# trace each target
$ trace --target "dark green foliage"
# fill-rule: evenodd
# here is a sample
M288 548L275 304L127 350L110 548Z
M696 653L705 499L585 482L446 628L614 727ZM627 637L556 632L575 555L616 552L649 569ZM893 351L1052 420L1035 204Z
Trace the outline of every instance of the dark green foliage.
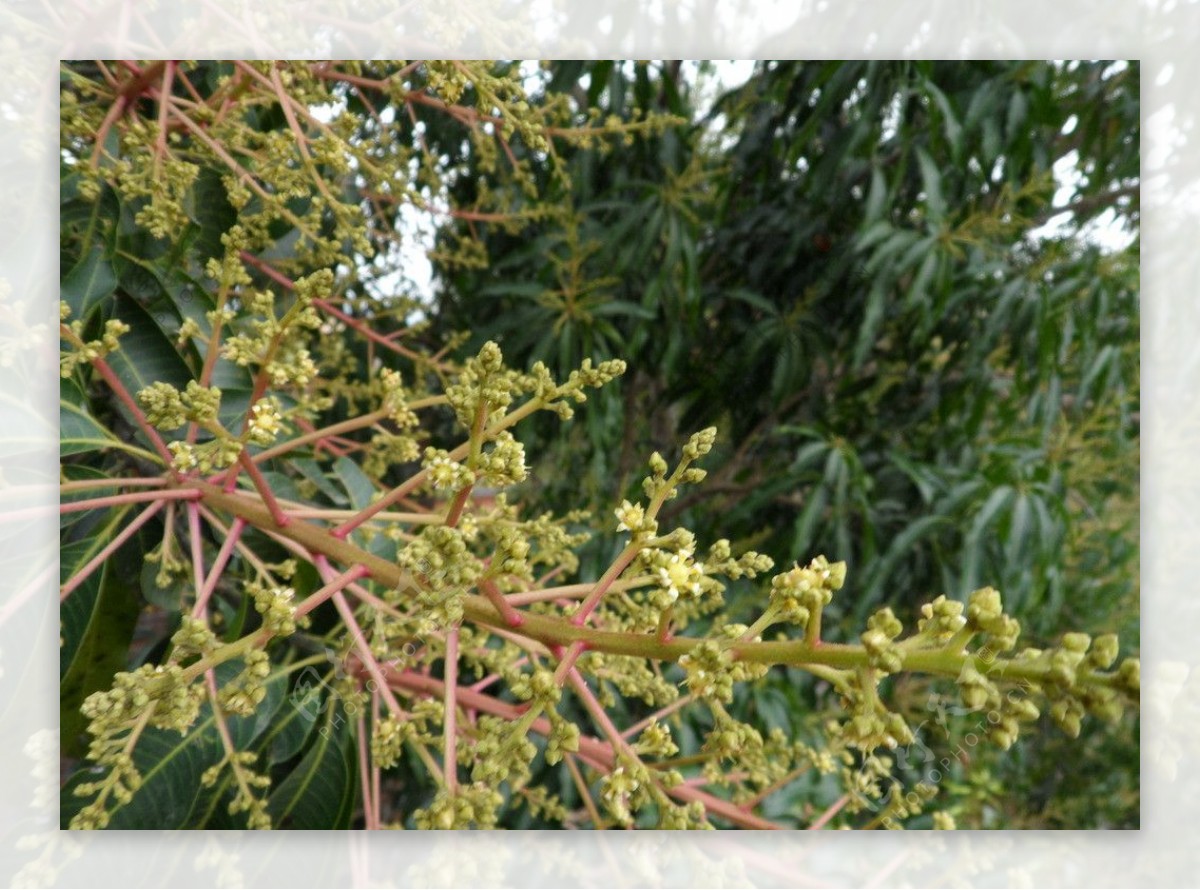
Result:
M606 515L613 497L634 492L643 455L711 423L722 433L707 484L664 509L664 521L804 561L817 552L848 561L855 579L841 616L853 627L884 603L908 621L919 598L940 593L959 598L985 581L1000 588L1036 646L1057 626L1137 634L1139 65L1096 62L759 62L744 84L715 84L709 64L567 62L549 66L543 89L619 116L663 111L680 116L679 127L604 154L563 151L571 176L540 184L564 206L562 214L513 234L471 223L493 260L486 268L441 267L435 319L441 331L471 330L470 346L494 337L519 364L544 359L559 373L586 357L623 356L632 368L620 391L601 393L586 418L566 435L546 423L528 451L546 457L535 478L555 507L579 506L581 494ZM1127 800L1136 809L1137 741L1103 747ZM473 201L479 180L469 175L455 181L457 202Z

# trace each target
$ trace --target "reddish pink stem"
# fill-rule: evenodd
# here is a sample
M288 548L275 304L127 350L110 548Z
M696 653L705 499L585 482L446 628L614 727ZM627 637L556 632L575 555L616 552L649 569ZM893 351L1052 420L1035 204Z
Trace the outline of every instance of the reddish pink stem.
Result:
M419 471L411 478L332 530L331 534L340 539L344 539L355 529L406 496L424 482L428 472L424 469Z
M667 791L671 796L684 801L699 801L709 813L722 817L739 826L755 829L778 829L782 827L774 822L744 811L735 804L698 789L680 785ZM460 687L456 694L460 706L512 720L521 718L521 710L513 704L501 701L491 696ZM405 688L434 695L443 694L442 681L413 672L386 668L389 682L399 688ZM614 763L612 746L599 739L581 735L579 756L602 770L610 770ZM539 716L531 725L531 730L545 737L553 730L548 719Z
M239 464L247 470L252 482L270 513L277 526L282 528L290 522L290 518L279 506L269 485L256 465L243 450L239 456ZM236 475L232 475L230 479L236 479Z
M198 592L197 599L193 612L193 616L199 618L204 614L208 602L220 577L224 570L241 535L247 523L242 517L236 517L233 522L205 582Z
M459 635L458 628L454 627L446 633L446 641L444 679L444 772L446 792L453 797L457 789L457 709L456 694L458 686L458 651Z
M811 824L807 830L818 830L824 827L849 801L849 795L843 795L822 813L822 815Z
M335 575L328 563L323 557L317 557L317 564L318 570L322 576L328 583L323 587L309 596L296 608L295 613L297 618L307 614L356 580L370 573L364 566L356 565L340 575Z
M577 608L570 619L572 623L581 626L586 622L612 584L628 566L639 552L637 547L630 543L622 552L599 580L589 595ZM581 655L586 649L586 644L581 641L576 641L571 645L562 659L555 673L556 682L561 686Z
M344 621L365 668L378 686L380 692L392 712L397 718L404 719L407 715L396 699L386 681L379 663L372 653L367 639L340 589L336 589L332 594L334 605ZM317 556L315 562L318 572L328 580L333 576L332 568L324 556Z
M195 500L199 498L201 493L196 489L177 489L168 491L150 491L132 492L80 501L73 501L61 504L59 510L60 514L89 510L118 505L151 501L186 500Z
M165 506L165 502L161 500L152 504L144 510L93 558L60 588L60 602L64 600L68 595L88 578L109 556L123 545L143 525Z
M375 332L367 323L343 312L326 300L319 298L314 298L312 304L326 313L334 316L365 337L415 362L426 362L431 361L416 352L408 349ZM445 366L438 363L432 363L445 371Z
M428 362L428 358L394 343L388 338L375 332L365 321L346 314L335 307L327 300L320 298L313 298L312 304L324 312L338 318L361 335L417 362ZM274 268L267 262L247 251L241 251L240 255L243 261L254 267L280 285L290 290L295 286L294 281ZM436 367L447 369L442 365L434 363Z
M631 756L637 757L620 732L612 722L604 708L590 689L578 671L573 668L568 673L568 681L578 697L595 721L597 725L608 738L615 749L622 749Z
M479 582L479 588L485 596L500 613L509 626L515 628L520 626L524 623L525 619L518 610L513 607L495 585L491 579L485 578Z
M628 739L639 733L653 722L660 720L691 703L694 699L694 695L687 695L660 709L644 719L633 724L622 732L622 737Z
M186 505L189 527L189 535L193 565L194 585L198 599L205 582L205 576L203 564L203 551L200 526L199 509L197 501L189 501ZM200 611L197 616L204 615Z
M366 830L376 830L380 826L375 822L374 815L376 808L373 801L370 763L368 753L367 731L365 714L360 713L357 721L358 751L358 760L360 775L360 784L362 791L365 826Z

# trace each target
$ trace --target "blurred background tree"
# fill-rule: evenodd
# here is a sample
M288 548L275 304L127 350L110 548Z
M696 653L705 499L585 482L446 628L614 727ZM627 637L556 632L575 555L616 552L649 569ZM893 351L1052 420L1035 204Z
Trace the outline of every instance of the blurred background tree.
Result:
M443 179L454 214L436 233L429 333L434 341L468 335L467 350L494 337L517 365L543 359L560 375L587 358L625 357L632 373L565 431L549 420L524 432L541 500L559 510L589 504L605 522L615 498L634 495L646 455L712 423L722 432L707 484L668 506L663 518L698 532L801 561L819 553L850 562L850 588L826 619L855 627L883 603L908 620L920 598L995 584L1024 624L1024 643L1041 646L1056 626L1138 638L1138 456L1139 70L1136 62L761 62L753 64L605 61L527 65L530 92L569 106L578 120L674 115L678 125L613 148L557 145L559 165L523 165L545 148L514 141L510 158L480 151L432 112L421 129L425 149L456 173ZM1091 724L1068 754L1058 733L1034 734L1019 753L974 749L945 780L963 827L1137 827L1139 736L1132 716L1117 732ZM817 686L780 673L771 688L739 706L767 710L794 732L821 709ZM927 725L922 737L939 759L962 745L965 719L943 717ZM583 563L597 572L613 555L602 540ZM913 702L936 701L936 690L913 689ZM532 176L545 203L525 202Z

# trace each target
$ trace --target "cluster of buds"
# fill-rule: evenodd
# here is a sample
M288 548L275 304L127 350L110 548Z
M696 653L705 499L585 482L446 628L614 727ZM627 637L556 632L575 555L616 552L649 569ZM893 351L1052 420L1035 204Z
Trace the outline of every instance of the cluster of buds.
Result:
M222 436L194 446L183 441L174 441L167 444L172 456L173 465L183 473L197 468L201 473L208 473L214 470L226 468L237 462L243 449L243 444L235 439Z
M265 790L271 786L270 777L253 771L258 755L253 751L233 751L227 753L224 759L205 770L199 782L204 787L211 787L216 784L224 767L228 765L236 776L235 793L228 806L230 816L246 811L248 827L253 830L271 830L272 821L267 810L267 798L254 796L253 789Z
M164 540L162 545L146 553L144 558L147 563L159 563L159 570L155 576L155 583L158 588L163 589L169 587L174 579L187 573L191 564L176 556L171 546L174 539L169 537Z
M428 808L414 812L414 821L417 828L425 830L448 830L472 828L487 829L494 828L497 822L497 813L504 800L503 796L493 787L485 783L477 782L471 785L459 786L453 794L443 789L436 795Z
M660 815L658 828L665 830L693 830L697 829L714 830L712 824L708 822L705 807L701 801L692 801L686 804L678 804L668 801L659 803Z
M924 604L921 608L922 618L918 620L918 632L936 643L947 643L967 625L967 619L963 616L964 604L956 600L949 600L943 595L939 595L933 602Z
M388 416L400 429L410 429L419 426L419 419L415 412L409 407L407 394L403 386L401 374L395 370L386 368L380 371L379 379L383 392L383 406L388 412Z
M474 748L475 760L472 773L473 781L496 787L506 780L514 787L522 785L530 778L530 766L537 753L536 745L530 741L519 723L511 723L498 717L487 716L480 719L477 724L477 736Z
M120 805L127 804L142 785L142 777L135 765L131 755L123 751L116 751L101 762L110 769L102 779L92 782L86 782L76 786L74 794L83 797L99 795L96 800L81 809L71 820L70 828L76 830L100 830L107 827L112 817L106 805L106 797L110 796Z
M471 554L461 531L452 526L428 526L400 552L398 559L399 565L422 580L428 586L439 589L467 587L478 578L482 570L479 560Z
M417 728L411 721L399 721L395 716L388 716L374 722L370 745L373 763L381 769L388 769L399 762L404 744L414 738Z
M619 823L627 826L633 823L633 811L643 806L650 801L652 784L651 778L645 766L638 760L628 757L620 757L620 764L600 781L600 797L611 814Z
M716 441L717 427L709 427L693 434L682 450L682 462L691 463L708 454L712 449Z
M772 579L770 595L770 607L778 618L805 627L813 616L831 601L833 593L842 587L846 574L846 562L829 563L823 555L815 558L805 567L795 566L792 570L777 575Z
M911 745L916 737L902 715L887 710L879 699L873 684L869 690L855 690L847 698L852 716L839 727L841 738L847 743L866 751L871 751L879 747L893 748ZM873 677L869 682L874 683Z
M248 321L248 333L237 333L226 338L222 346L222 357L241 366L259 365L276 387L291 384L304 387L318 375L317 367L305 344L306 332L321 327L321 319L312 305L313 298L330 294L334 285L333 273L326 268L296 280L293 290L294 302L281 318L276 318L273 295L266 291L249 291L247 309L260 317ZM229 239L225 261L219 268L210 267L209 274L219 280L227 278L232 271L227 267L232 263L240 267L235 246L245 236L230 238L238 227L234 226L222 239Z
M679 663L686 673L686 682L691 693L702 699L726 703L732 701L734 679L732 669L733 661L731 653L728 648L715 640L706 640L691 649L688 653L680 658Z
M1050 716L1068 736L1075 737L1079 734L1083 717L1087 712L1103 720L1116 721L1122 715L1127 697L1136 699L1140 692L1140 661L1133 658L1126 658L1111 677L1111 682L1098 682L1094 672L1110 669L1119 654L1116 635L1106 634L1094 639L1084 633L1068 633L1063 636L1060 647L1044 652L1029 650L1024 654L1046 668L1046 693L1052 700Z
M988 716L989 723L988 736L991 741L1003 750L1009 749L1019 737L1021 724L1035 722L1040 715L1039 709L1032 701L1017 694L1014 689L1004 696L994 719L991 712Z
M268 587L255 583L248 583L246 587L253 597L256 610L263 616L263 628L278 636L288 636L296 632L296 607L294 603L295 590L290 587Z
M502 417L513 399L518 382L518 376L505 369L500 348L494 341L489 341L483 345L477 356L466 361L456 382L446 387L445 394L460 423L470 430L480 409L484 409L492 417Z
M500 487L514 484L524 481L527 476L524 448L509 431L502 431L495 438L493 447L490 451L481 453L478 457L475 466L482 482L487 485Z
M577 403L587 402L586 388L600 388L625 372L627 364L621 359L606 360L594 366L591 359L584 359L579 369L571 371L565 383L558 387L554 395L557 400L550 406L564 421L573 417L573 409L564 399L570 398Z
M82 323L78 321L72 322L70 327L72 331L81 342L76 350L69 352L64 351L60 357L60 373L62 377L69 377L79 364L93 361L116 351L119 347L119 337L131 330L127 324L117 319L108 319L105 324L104 330L100 339L91 341L82 341ZM66 303L60 303L60 316L65 319L69 310Z
M553 711L561 698L562 690L551 671L541 668L535 668L531 673L521 673L509 684L514 695L522 700L535 702L546 711Z
M244 669L219 690L219 700L222 708L225 712L239 716L251 716L266 696L265 680L270 674L269 658L265 651L256 649L248 652L244 658Z
M553 711L549 711L551 722L551 731L547 738L547 744L545 752L546 762L551 765L558 764L566 753L574 753L579 750L581 733L578 725L571 721L562 717Z
M669 726L654 720L640 734L634 747L638 753L647 756L662 758L669 758L678 753L678 747L673 740Z
M81 712L91 721L90 732L97 737L121 730L143 714L153 704L154 708L149 725L176 730L182 734L192 725L198 713L202 690L185 679L183 669L176 665L152 665L146 664L131 672L118 672L111 690L93 693L82 703Z
M720 574L734 580L743 577L754 578L759 574L770 570L774 565L774 561L768 556L752 551L747 551L737 558L732 557L732 548L728 539L719 539L710 548L705 564L714 573Z
M679 466L675 474L668 478L668 464L661 454L657 451L652 454L649 461L651 473L643 481L643 491L650 500L675 498L679 484L696 484L703 481L706 476L706 470L688 465L710 452L715 442L717 432L716 427L709 427L691 435L683 449Z
M221 391L216 386L205 387L192 379L182 393L169 383L156 382L138 392L137 397L150 423L162 430L174 430L189 420L204 425L216 424L221 400Z
M713 757L717 761L742 760L753 760L755 753L761 752L764 746L764 741L760 732L748 724L733 719L721 708L715 711L717 719L714 728L708 735L702 748L702 752Z
M899 651L894 642L904 629L890 608L884 608L871 616L868 620L868 629L859 636L870 658L871 665L884 673L894 673L901 669L902 659Z
M528 560L531 549L530 543L520 529L507 524L497 524L493 526L495 530L494 549L488 571L488 575L512 575L527 581L532 580L532 572Z
M421 451L417 442L412 436L379 431L372 436L369 444L368 452L363 461L363 471L373 478L382 478L392 466L416 461L420 457Z
M989 649L998 652L1013 649L1022 629L1017 621L1004 613L1000 593L993 588L986 587L975 591L970 596L966 612L968 628L974 631L981 631L989 634Z
M196 655L204 655L216 647L217 641L216 636L208 625L200 619L184 613L181 619L180 626L171 639L174 649L174 659L179 660Z
M1000 700L1000 694L996 685L983 674L979 670L972 659L968 659L963 662L962 668L956 681L960 689L960 693L965 705L973 711L981 710L998 704Z

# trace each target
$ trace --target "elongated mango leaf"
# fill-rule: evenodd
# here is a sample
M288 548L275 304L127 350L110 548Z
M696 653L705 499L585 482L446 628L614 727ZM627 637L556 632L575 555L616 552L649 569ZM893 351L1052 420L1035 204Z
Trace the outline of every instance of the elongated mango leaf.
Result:
M286 762L299 754L303 749L323 709L320 689L313 695L304 694L309 690L303 685L311 672L315 673L315 669L307 667L299 675L295 689L284 706L280 708L272 724L261 740L262 747L268 754L269 762L274 765Z
M60 679L61 742L64 753L79 756L87 749L81 736L87 723L78 709L86 697L95 691L110 687L113 676L125 666L125 658L139 614L139 601L131 587L122 580L112 566L107 564L71 594L63 604L60 612L66 636L68 623L74 639L81 624L84 628L62 663L67 665Z
M109 356L108 362L132 395L155 382L166 382L182 389L191 377L191 373L174 346L147 312L134 300L118 296L116 316L130 326L130 331L120 338L121 348Z
M98 590L100 571L98 570L62 603L60 609L62 644L60 648L60 676L64 676L85 634L95 606L94 600ZM82 569L116 534L130 508L107 510L103 523L95 527L90 534L60 546L60 583L64 583ZM88 598L88 584L94 585Z
M71 310L71 317L75 319L83 319L97 306L114 292L117 285L117 277L104 251L98 246L94 246L63 278L60 284L61 299L67 303Z
M350 498L351 505L355 510L360 510L368 506L377 489L370 479L355 462L346 457L339 457L334 464L334 470Z
M336 829L349 827L357 797L357 774L354 751L353 732L337 697L331 696L326 700L325 712L312 745L300 763L272 793L268 809L276 828L313 829Z
M122 444L83 409L64 400L60 400L60 455L69 455L101 450Z

